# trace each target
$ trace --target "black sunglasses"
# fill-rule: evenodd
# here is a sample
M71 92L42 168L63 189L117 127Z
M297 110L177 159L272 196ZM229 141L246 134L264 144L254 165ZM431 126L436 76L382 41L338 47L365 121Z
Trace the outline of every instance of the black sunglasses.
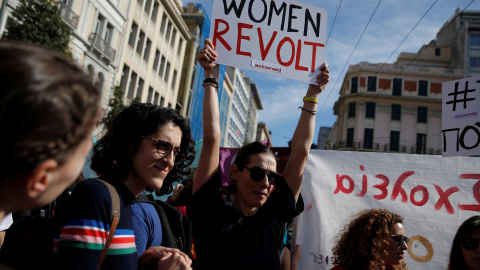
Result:
M260 168L256 167L248 168L249 167L244 167L244 168L249 170L250 172L250 177L254 182L258 182L262 181L265 177L266 174L270 185L275 185L275 178L280 175L274 172L270 172Z
M403 245L404 241L407 245L409 241L409 237L407 237L403 235L392 235L392 238L395 240L396 244L400 246Z
M155 141L157 143L156 148L157 146L157 153L162 157L167 157L173 150L174 159L174 163L177 164L181 163L185 160L186 156L185 155L180 153L180 148L174 148L172 144L166 141L161 140L152 138L147 136L137 135L138 136L144 139Z
M477 248L479 244L480 239L478 239L470 237L463 237L462 240L462 246L467 250L473 250L477 249Z

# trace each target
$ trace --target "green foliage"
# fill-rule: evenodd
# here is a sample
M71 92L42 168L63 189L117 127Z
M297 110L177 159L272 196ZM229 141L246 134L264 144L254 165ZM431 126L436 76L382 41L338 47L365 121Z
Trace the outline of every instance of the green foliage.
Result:
M114 87L114 92L113 97L109 100L109 104L107 105L111 108L110 109L108 113L100 122L100 124L103 124L106 128L115 118L126 106L123 101L124 93L123 89L121 85L118 85Z
M107 115L98 123L102 124L106 127L110 126L109 125L123 109L124 109L128 106L124 103L124 91L122 86L120 85L116 85L118 86L114 86L113 91L114 89L113 97L109 100L109 104L108 105L110 108ZM138 103L142 102L140 97L135 97L134 99L130 101L130 104Z
M18 6L13 10L12 17L7 21L6 30L1 39L26 41L32 43L52 49L59 52L71 59L72 55L69 46L71 31L68 25L62 19L60 14L59 3L54 0L20 0Z

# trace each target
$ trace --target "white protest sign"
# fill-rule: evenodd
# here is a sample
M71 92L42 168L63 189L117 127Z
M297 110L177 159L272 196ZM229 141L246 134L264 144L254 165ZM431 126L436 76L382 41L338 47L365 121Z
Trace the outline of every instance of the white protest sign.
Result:
M218 54L217 63L255 71L316 84L316 77L319 73L319 68L324 62L327 22L327 10L296 1L288 0L215 0L212 17L212 25L210 31L210 39L213 43Z
M379 153L369 153L319 150L310 150L301 191L305 204L305 211L298 216L294 224L292 244L301 244L302 257L298 269L306 270L329 269L333 268L332 249L334 238L344 225L350 221L350 217L362 210L374 208L383 208L403 216L406 235L410 237L409 250L405 252L405 260L410 269L446 269L452 242L457 229L461 223L471 216L480 214L480 158L472 157L459 157L443 158L439 156Z
M461 156L480 155L480 76L460 80L445 82L442 85L442 122L443 156Z

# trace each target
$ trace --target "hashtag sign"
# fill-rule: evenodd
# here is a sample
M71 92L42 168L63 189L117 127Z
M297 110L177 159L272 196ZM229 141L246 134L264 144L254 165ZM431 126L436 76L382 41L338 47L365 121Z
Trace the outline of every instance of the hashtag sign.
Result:
M468 89L468 81L466 81L465 84L465 90L461 91L458 91L459 82L455 82L455 90L453 93L449 93L448 96L453 96L453 100L445 102L447 103L445 104L453 104L453 111L456 111L456 107L457 103L462 103L463 101L463 108L466 109L467 107L467 102L475 100L475 98L467 98L467 94L470 92L474 92L476 90L474 89ZM463 98L458 99L458 96L463 94ZM480 83L480 80L478 80L477 83Z

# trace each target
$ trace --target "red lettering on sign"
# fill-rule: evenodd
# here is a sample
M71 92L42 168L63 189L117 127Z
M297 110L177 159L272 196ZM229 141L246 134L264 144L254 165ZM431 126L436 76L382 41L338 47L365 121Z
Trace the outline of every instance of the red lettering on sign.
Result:
M242 35L242 29L245 28L249 29L253 28L253 25L241 23L238 23L238 34L237 43L236 54L241 55L252 57L250 52L247 52L241 51L241 39L250 40L250 38L251 37Z
M309 72L313 72L315 71L316 63L316 55L317 47L324 47L324 44L312 42L305 41L304 44L307 45L311 45L313 47L313 51L311 59L312 59L311 67L311 71Z
M376 177L384 181L382 182L384 183L375 185L372 187L380 190L381 192L381 194L375 195L372 197L378 200L382 200L384 199L388 196L388 192L387 187L389 184L389 180L387 176L380 174L376 175Z
M295 54L295 45L292 39L288 37L284 37L280 42L277 49L277 60L279 63L280 64L284 66L290 66L293 62ZM280 51L282 47L285 42L289 42L291 46L292 52L290 59L286 62L283 62L280 55Z
M480 212L480 181L477 181L474 185L472 189L474 197L478 204L471 205L467 205L459 204L459 209L469 211L475 211ZM480 174L461 174L459 179L476 179L480 180Z
M308 71L308 68L306 67L300 66L301 50L302 46L301 45L301 41L299 38L297 47L296 56L295 69L297 70Z
M410 201L416 206L421 206L425 205L428 200L429 196L428 189L421 185L418 185L411 190L410 197ZM418 202L415 198L415 194L418 192L422 192L423 195L421 200L419 201Z
M395 184L394 183L394 188L393 188L391 200L394 201L397 197L399 193L402 195L401 202L406 203L408 202L408 197L405 190L401 187L401 186L406 179L407 178L412 175L414 175L414 173L413 171L409 171L401 174L398 178Z
M360 193L356 194L355 195L359 197L363 197L366 194L367 190L367 176L364 174L362 178L362 189ZM360 165L361 172L365 170L363 165Z
M434 185L434 186L440 196L440 197L435 205L435 208L438 212L442 207L444 204L448 214L454 214L454 210L448 198L450 195L454 193L459 191L459 188L455 187L450 188L446 191L444 192L441 187L435 184Z
M257 27L258 37L259 35L260 48L262 60L265 60L266 56L267 56L270 49L277 34L277 31L274 31L268 43L266 49L264 46L263 37L260 26L258 29Z
M354 190L354 184L353 180L350 176L346 175L339 176L338 173L336 177L337 181L337 187L335 191L334 190L334 194L336 194L341 191L344 193L349 194ZM346 179L348 180L349 186L348 188L345 188L345 186L343 186L343 180Z
M231 50L231 47L225 40L222 36L223 35L229 31L229 24L224 20L220 19L216 19L215 22L215 26L214 30L212 43L213 43L214 48L217 48L216 43L217 39L221 42L224 47L229 51ZM225 29L221 31L218 31L219 25L221 23L223 23L225 25Z

